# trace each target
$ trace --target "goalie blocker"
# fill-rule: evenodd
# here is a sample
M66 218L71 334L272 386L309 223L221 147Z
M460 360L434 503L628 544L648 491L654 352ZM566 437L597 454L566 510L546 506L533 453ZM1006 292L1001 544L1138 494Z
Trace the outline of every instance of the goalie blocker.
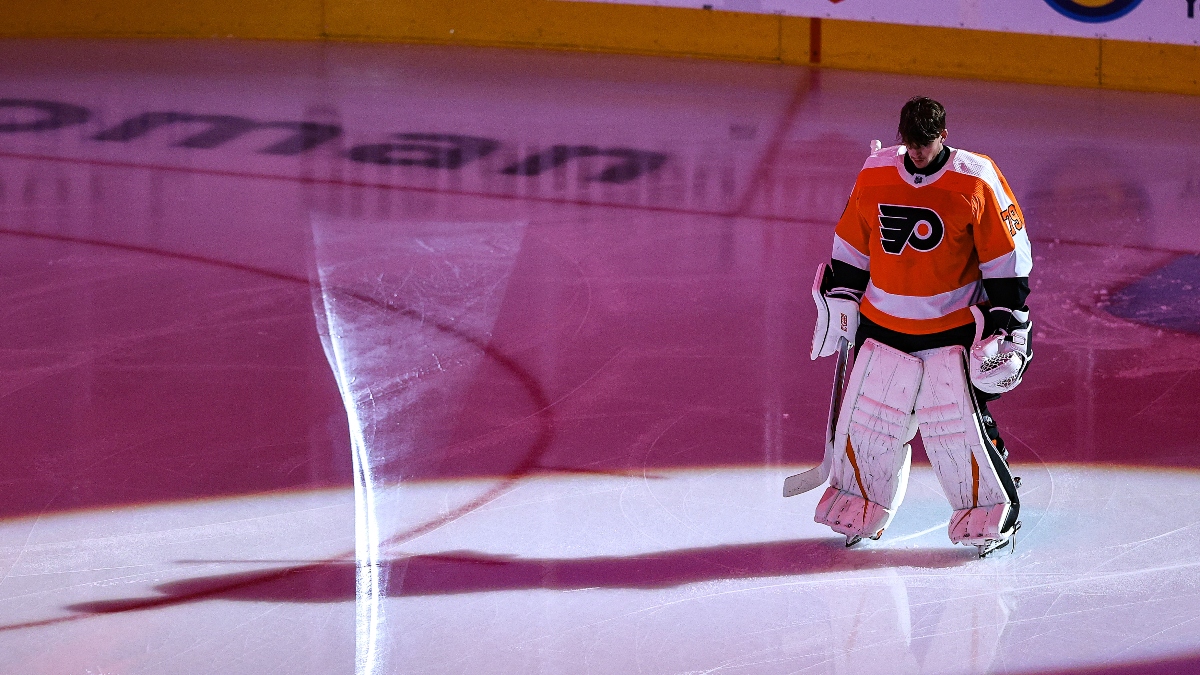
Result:
M818 505L814 519L845 535L849 544L863 537L878 539L891 521L904 496L911 459L910 442L919 427L932 467L954 511L948 527L951 542L977 546L982 555L1006 543L1018 528L1019 502L1015 485L1006 463L984 433L981 417L967 378L966 350L960 345L907 354L868 338L855 360L836 428L828 486Z

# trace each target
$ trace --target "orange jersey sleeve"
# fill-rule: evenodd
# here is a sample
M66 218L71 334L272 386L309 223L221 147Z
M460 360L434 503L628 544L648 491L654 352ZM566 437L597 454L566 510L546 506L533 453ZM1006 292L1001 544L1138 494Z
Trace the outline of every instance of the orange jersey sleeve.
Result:
M983 278L1027 277L1032 269L1032 257L1023 214L1007 182L993 161L984 155L977 156L987 162L982 167L978 190L979 194L980 213L978 226L975 230L975 244L980 261L980 267Z
M869 220L864 218L858 203L862 175L861 173L851 193L846 206L835 228L834 244L832 258L844 262L860 269L869 270L869 258L871 230Z

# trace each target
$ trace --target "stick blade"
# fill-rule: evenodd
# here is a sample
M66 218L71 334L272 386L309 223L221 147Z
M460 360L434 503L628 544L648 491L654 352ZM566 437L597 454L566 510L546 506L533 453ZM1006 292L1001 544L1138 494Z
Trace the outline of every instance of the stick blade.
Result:
M783 489L783 495L785 498L805 493L823 485L828 477L827 475L823 475L823 465L819 465L812 469L786 478Z

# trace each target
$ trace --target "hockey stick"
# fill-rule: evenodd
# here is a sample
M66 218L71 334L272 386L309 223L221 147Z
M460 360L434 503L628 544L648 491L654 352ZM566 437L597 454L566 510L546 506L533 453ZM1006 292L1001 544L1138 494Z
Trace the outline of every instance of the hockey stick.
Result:
M844 392L845 375L847 368L849 345L846 338L842 336L839 340L837 361L828 421L826 442L823 460L820 465L804 472L786 477L782 494L785 498L809 492L825 483L829 475L834 453L834 441L838 417Z

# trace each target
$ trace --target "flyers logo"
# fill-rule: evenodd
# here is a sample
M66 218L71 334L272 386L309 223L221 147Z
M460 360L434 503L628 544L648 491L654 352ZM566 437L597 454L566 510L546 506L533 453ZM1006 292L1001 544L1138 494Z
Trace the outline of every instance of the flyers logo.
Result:
M944 237L944 225L939 215L931 209L907 206L879 204L880 229L883 249L888 253L899 255L907 245L918 251L927 252L937 247Z
M1015 237L1018 231L1022 230L1024 226L1015 204L1014 204L1001 213L1001 217L1006 225L1010 235Z

